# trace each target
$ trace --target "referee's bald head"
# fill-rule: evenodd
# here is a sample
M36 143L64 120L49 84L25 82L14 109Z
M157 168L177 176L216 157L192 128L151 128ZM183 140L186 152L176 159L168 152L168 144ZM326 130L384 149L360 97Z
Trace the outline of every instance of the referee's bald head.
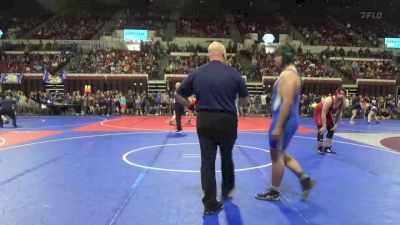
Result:
M208 52L209 54L210 60L218 60L224 62L225 62L226 58L226 50L223 44L219 42L215 41L211 43L208 48Z

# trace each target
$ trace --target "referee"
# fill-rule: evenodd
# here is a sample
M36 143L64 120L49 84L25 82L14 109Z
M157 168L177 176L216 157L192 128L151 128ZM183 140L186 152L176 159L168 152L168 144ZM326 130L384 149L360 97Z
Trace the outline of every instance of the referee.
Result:
M235 69L226 65L226 49L220 42L213 42L208 46L208 51L210 62L200 67L189 75L183 82L177 91L177 99L187 106L191 103L186 99L191 95L195 94L197 98L196 111L198 112L197 121L197 132L200 144L201 154L201 180L204 196L202 200L204 205L204 215L214 214L223 208L222 202L217 202L216 196L215 162L217 151L217 146L220 146L222 178L222 199L228 199L230 194L234 187L234 166L232 158L232 152L235 141L237 137L237 129L238 125L237 110L235 104L235 100L239 95L239 104L243 106L248 105L248 92L244 80L239 72Z
M7 94L5 98L1 100L0 101L0 118L1 116L1 115L8 116L13 120L13 124L14 128L17 127L16 122L16 116L14 111L15 109L15 103L8 94ZM0 128L4 127L3 126L3 121L1 117L0 119Z
M174 95L174 99L175 105L174 103L174 108L176 123L176 132L179 133L182 131L182 122L181 124L182 119L182 115L186 114L185 113L185 107L177 98L177 94L175 90ZM176 90L178 89L181 84L182 83L178 82L175 85Z

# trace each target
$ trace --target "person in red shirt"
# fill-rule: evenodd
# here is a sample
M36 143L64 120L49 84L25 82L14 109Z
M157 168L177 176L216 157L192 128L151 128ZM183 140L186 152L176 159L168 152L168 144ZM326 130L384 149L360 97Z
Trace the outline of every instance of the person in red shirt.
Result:
M188 99L190 102L190 106L188 108L189 119L188 120L186 123L186 125L191 125L191 122L195 112L195 106L197 102L196 98L193 96L191 97L188 98Z
M335 132L338 126L340 119L341 121L342 114L346 106L345 98L346 94L345 90L341 88L336 90L336 94L323 99L319 102L314 110L314 120L318 128L317 140L318 142L318 148L317 150L319 154L327 154L325 153L335 154L335 152L331 149L332 145L332 139ZM325 149L323 146L323 139L325 131L327 131L327 137Z

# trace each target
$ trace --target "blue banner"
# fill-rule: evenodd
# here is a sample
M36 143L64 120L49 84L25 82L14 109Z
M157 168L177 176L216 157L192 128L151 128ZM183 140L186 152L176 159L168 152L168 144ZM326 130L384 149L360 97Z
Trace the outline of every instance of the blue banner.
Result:
M62 84L66 77L66 74L64 70L58 71L60 72L56 75L50 74L47 69L44 69L43 80L46 84Z
M20 73L1 73L0 78L2 84L21 84L24 74Z

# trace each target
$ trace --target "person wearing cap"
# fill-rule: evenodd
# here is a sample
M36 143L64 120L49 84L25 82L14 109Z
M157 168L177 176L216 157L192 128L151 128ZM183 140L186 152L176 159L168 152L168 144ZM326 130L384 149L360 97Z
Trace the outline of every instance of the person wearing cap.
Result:
M198 137L200 145L201 155L201 182L204 195L202 200L204 205L204 215L214 214L223 208L223 204L215 198L217 194L215 172L215 161L217 153L217 148L219 145L221 158L222 184L222 200L228 199L235 186L234 165L232 157L232 152L237 135L238 122L237 109L235 103L237 96L239 97L239 104L243 106L248 105L248 91L244 80L240 72L226 64L226 48L219 42L212 42L208 48L208 53L210 62L200 67L189 75L183 82L177 91L177 98L187 106L191 106L188 97L194 94L196 95L196 111L198 115L196 120Z

